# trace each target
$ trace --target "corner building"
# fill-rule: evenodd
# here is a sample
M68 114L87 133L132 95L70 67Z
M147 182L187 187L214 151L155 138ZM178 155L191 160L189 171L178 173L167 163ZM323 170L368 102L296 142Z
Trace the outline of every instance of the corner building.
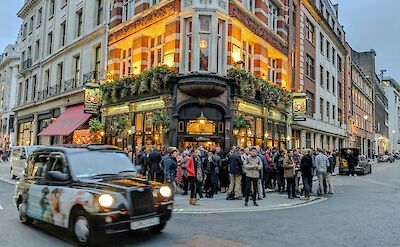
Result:
M110 27L108 45L108 76L113 79L128 78L139 74L146 70L163 64L173 68L178 75L164 93L131 95L125 99L120 99L105 103L102 112L106 125L105 142L122 146L131 145L137 147L156 144L175 147L197 146L214 147L218 145L227 148L233 145L247 146L251 145L283 147L287 145L287 108L266 108L259 99L258 87L254 97L239 94L240 85L227 77L229 68L239 67L272 84L289 90L288 53L287 0L220 0L216 1L204 0L170 0L158 1L142 0L130 1L114 0L111 4ZM164 108L171 120L171 127L168 133L161 133L151 122L152 113ZM126 139L112 131L112 122L124 116L129 117L130 126L135 126ZM250 128L244 132L234 131L233 119L242 114L250 123Z
M307 112L306 121L293 121L292 126L293 146L297 148L322 148L328 150L332 150L347 146L346 120L347 112L346 86L347 81L345 71L345 61L347 54L345 43L345 33L338 20L339 11L337 5L333 5L329 0L296 0L291 2L290 25L290 47L292 75L292 81L291 85L293 90L305 93L307 98Z

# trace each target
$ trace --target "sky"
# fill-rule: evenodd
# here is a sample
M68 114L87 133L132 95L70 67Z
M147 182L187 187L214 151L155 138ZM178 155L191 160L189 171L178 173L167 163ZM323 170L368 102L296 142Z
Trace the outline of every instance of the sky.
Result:
M400 83L400 24L399 14L400 6L400 0L331 0L333 3L339 3L339 20L344 27L347 41L353 49L359 52L374 49L376 53L376 71L378 75L381 69L385 69L388 71L383 75L393 77Z
M339 18L341 23L345 29L347 40L354 50L361 51L375 50L377 54L376 59L376 71L379 75L380 69L387 69L385 76L392 76L400 82L400 23L399 16L400 4L400 0L330 0L334 3L339 3ZM15 42L20 26L21 21L16 15L22 6L24 0L0 0L0 53L2 53L6 45Z
M20 27L21 23L21 19L17 17L17 12L22 8L24 0L0 0L0 54L3 53L5 47L9 44L15 43Z

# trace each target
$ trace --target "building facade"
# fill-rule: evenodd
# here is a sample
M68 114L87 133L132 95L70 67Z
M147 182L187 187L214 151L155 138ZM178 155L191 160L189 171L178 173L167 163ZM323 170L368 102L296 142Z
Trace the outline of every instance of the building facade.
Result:
M376 54L374 50L372 50L365 52L358 52L353 49L352 54L353 62L359 67L364 74L366 79L372 82L374 86L373 90L374 94L374 110L375 130L374 128L375 136L375 141L373 153L376 154L381 154L388 150L389 137L388 126L388 101L381 83L381 78L378 77L376 73L375 60Z
M211 1L199 0L131 1L113 0L111 4L111 14L108 47L108 73L116 80L129 80L158 67L164 65L172 69L178 75L161 90L154 90L152 85L140 84L139 89L126 98L107 102L103 108L103 117L106 124L106 142L123 146L168 145L180 147L197 146L214 147L218 145L228 148L233 145L247 146L252 145L286 147L292 138L288 134L287 118L288 114L286 107L268 107L262 102L261 88L264 84L273 85L278 89L290 89L290 81L287 36L288 5L286 0L273 0ZM155 110L164 109L172 123L168 133L163 132L153 124ZM123 138L113 131L114 122L124 117L128 119L129 130ZM256 78L242 83L233 79L232 71ZM236 128L236 120L241 116L249 126L245 130Z
M69 130L64 133L50 132L42 132L67 110L72 106L81 105L84 100L84 87L85 83L105 77L107 40L107 28L109 12L109 1L101 0L86 1L80 0L25 0L24 4L17 15L23 20L22 27L22 35L20 47L21 51L19 69L17 76L17 88L15 114L17 137L16 144L23 145L65 143L73 142L74 134ZM85 124L80 122L79 126Z
M349 137L349 146L360 149L362 155L372 158L375 135L374 134L374 121L375 123L374 114L374 86L371 81L367 79L365 75L355 62L352 63L351 84L352 112L351 117L352 129L351 134Z
M382 84L384 88L387 99L390 104L388 104L388 123L389 145L389 151L399 152L400 148L400 137L399 139L400 127L400 86L394 78L390 77L383 77Z
M298 141L294 146L298 148L322 148L328 150L338 149L347 145L346 130L346 117L345 105L347 101L345 94L346 81L345 62L347 51L345 45L345 33L338 20L338 6L326 0L315 1L307 0L292 1L291 12L291 36L292 78L292 86L293 90L305 93L307 98L307 114L306 121L296 121L292 123L292 135L298 137Z
M19 68L20 62L18 42L14 43L16 44L6 46L5 50L0 56L0 147L7 148L12 145L16 144L16 138L14 124L14 113L12 109L16 106L17 79L17 75Z

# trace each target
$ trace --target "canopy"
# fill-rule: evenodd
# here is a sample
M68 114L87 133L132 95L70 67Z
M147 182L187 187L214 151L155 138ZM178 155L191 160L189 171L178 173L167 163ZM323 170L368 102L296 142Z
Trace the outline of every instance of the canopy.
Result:
M39 136L67 136L87 121L91 116L91 114L84 114L84 106L85 105L81 104L73 106L69 107L58 117L56 121L51 124L40 133L39 132Z

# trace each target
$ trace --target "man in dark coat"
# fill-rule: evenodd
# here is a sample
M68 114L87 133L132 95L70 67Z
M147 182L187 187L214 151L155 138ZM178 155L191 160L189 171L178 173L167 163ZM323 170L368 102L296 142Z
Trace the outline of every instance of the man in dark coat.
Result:
M243 162L241 157L239 153L240 148L234 147L233 146L232 151L233 151L229 157L228 161L228 165L230 178L230 183L228 191L228 195L227 198L234 199L241 199L242 195L241 190L241 185L242 177L243 169L242 171Z
M310 192L310 183L312 183L312 179L313 173L312 175L313 163L313 159L310 153L310 150L305 150L307 149L303 150L303 156L300 163L300 168L302 175L303 184L304 190L305 200L309 200Z
M162 172L160 168L160 163L162 158L161 153L157 148L156 146L152 149L154 150L150 153L148 158L150 166L149 169L149 178L150 180L154 180L158 182L162 182Z

